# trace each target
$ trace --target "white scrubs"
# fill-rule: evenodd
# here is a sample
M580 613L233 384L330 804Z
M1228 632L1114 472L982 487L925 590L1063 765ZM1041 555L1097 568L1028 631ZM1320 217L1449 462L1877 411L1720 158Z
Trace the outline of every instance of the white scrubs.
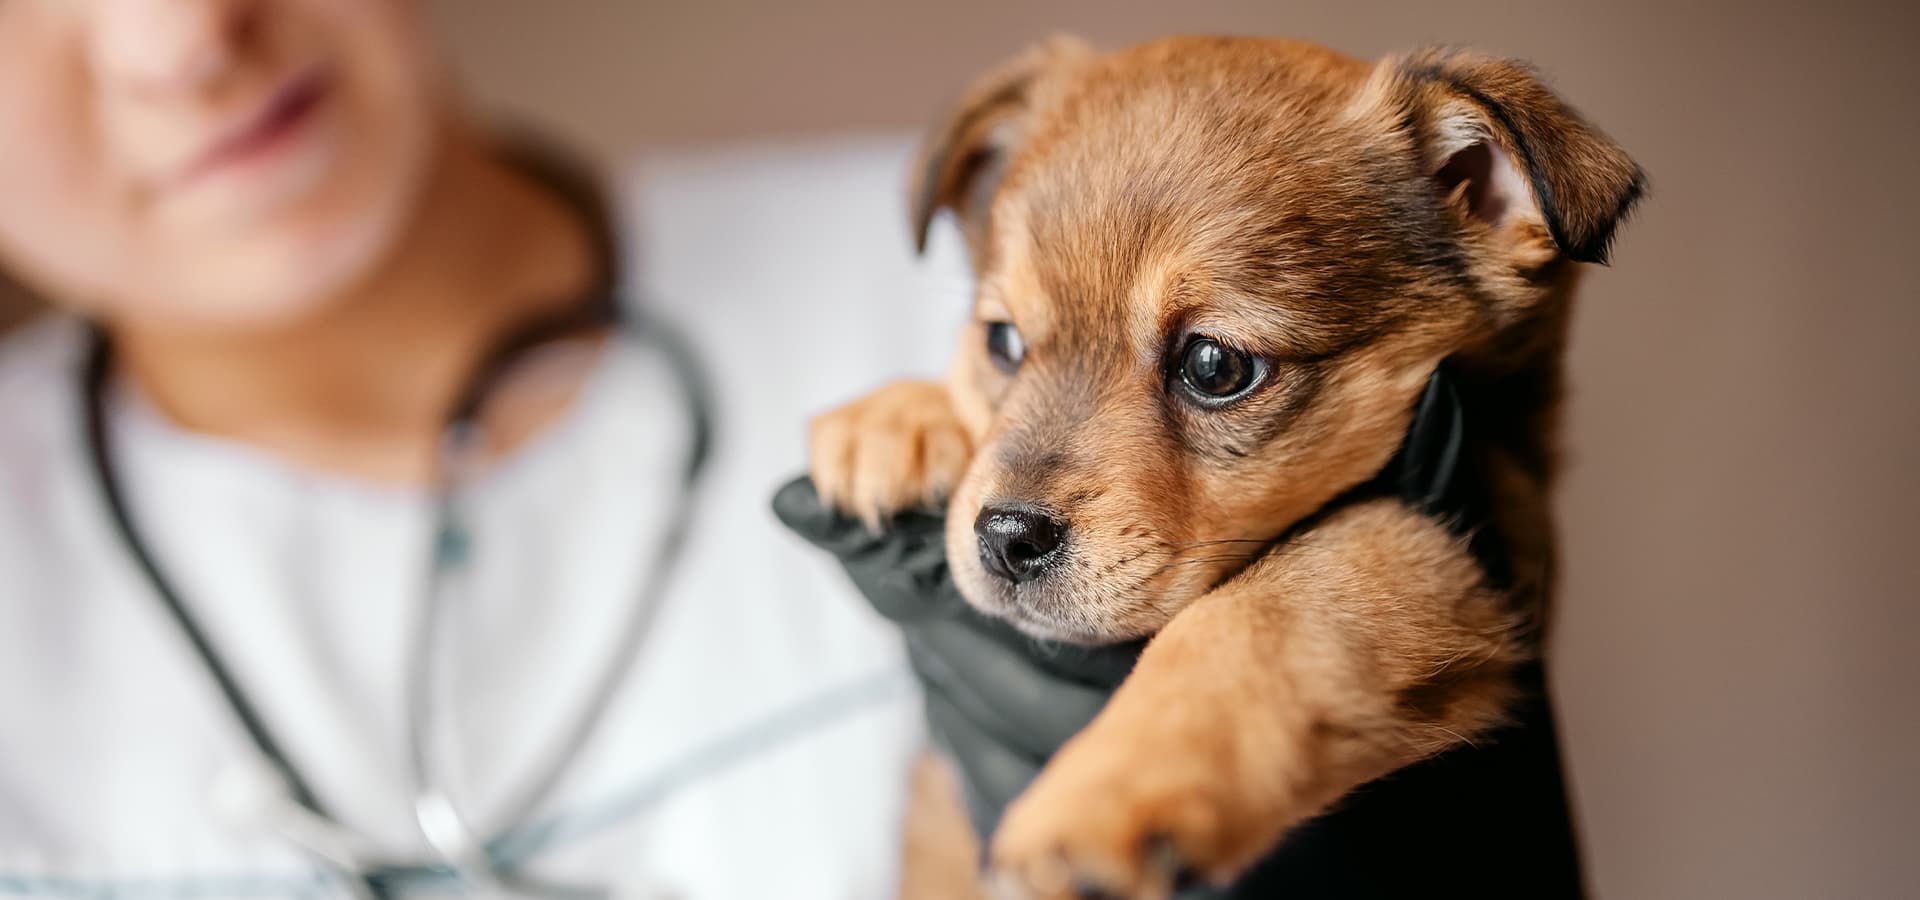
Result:
M772 490L803 466L806 417L896 376L938 372L965 312L966 288L949 242L943 264L922 268L910 258L903 205L905 143L877 140L718 153L647 166L628 195L638 302L691 337L714 391L718 441L691 543L639 660L585 752L532 822L502 823L500 805L538 767L606 659L613 629L635 598L677 489L686 427L662 358L630 347L606 356L570 413L472 488L475 547L470 591L450 617L460 756L443 777L485 832L510 835L497 849L536 877L614 886L619 897L871 899L893 895L907 764L923 740L918 698L894 631L865 608L832 561L780 528L767 509ZM255 753L222 698L109 527L96 480L81 458L76 383L80 329L55 319L7 339L0 357L0 897L270 897L339 895L325 869L259 824ZM164 568L320 799L384 851L424 855L407 792L403 687L420 608L430 515L423 494L297 469L246 447L180 430L123 388L110 394L111 433L137 523ZM447 895L459 885L423 872L406 893Z

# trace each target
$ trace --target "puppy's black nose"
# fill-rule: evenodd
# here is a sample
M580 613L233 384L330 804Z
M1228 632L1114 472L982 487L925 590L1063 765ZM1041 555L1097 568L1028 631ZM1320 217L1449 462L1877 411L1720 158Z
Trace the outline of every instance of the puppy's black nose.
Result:
M974 524L982 563L991 574L1015 583L1030 581L1042 575L1059 558L1057 552L1065 536L1068 524L1036 509L1019 505L991 505L982 509Z

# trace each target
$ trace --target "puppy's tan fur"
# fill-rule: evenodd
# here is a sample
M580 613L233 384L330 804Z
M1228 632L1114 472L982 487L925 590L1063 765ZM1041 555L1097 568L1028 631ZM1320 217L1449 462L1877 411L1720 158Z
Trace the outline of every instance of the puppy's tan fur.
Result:
M989 852L996 883L1017 895L1062 896L1090 885L1121 896L1164 896L1178 867L1224 882L1350 788L1473 737L1500 721L1514 668L1538 650L1553 572L1548 499L1565 327L1577 262L1602 260L1615 225L1641 193L1638 167L1517 64L1434 50L1367 64L1298 42L1177 37L1102 56L1069 39L1043 44L983 78L929 142L915 197L921 240L936 209L956 213L979 281L974 318L944 385L900 383L815 421L812 473L827 498L874 521L907 506L945 500L953 576L970 602L1041 637L1096 643L1154 634L1133 673L1093 724L1067 744L1005 816ZM1394 456L1427 376L1444 361L1456 377L1469 425L1462 474L1484 488L1490 530L1509 560L1495 579L1446 528L1394 500L1339 501ZM1055 571L1027 584L996 579L981 566L972 525L983 506L1011 502L1040 506L1071 525ZM1178 382L1180 348L1202 336L1261 360L1266 374L1241 397L1219 407L1197 402ZM1028 348L1015 372L997 369L984 348L988 322L1012 322Z

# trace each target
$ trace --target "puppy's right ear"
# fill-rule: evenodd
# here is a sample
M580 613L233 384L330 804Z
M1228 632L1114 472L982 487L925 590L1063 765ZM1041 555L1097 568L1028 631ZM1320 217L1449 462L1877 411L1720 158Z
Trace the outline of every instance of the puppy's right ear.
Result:
M1050 75L1092 55L1091 47L1074 37L1057 36L1031 48L980 78L931 134L921 151L910 196L916 249L924 253L933 217L942 208L955 212L969 246L977 253L984 241L990 204L1011 153L1023 137L1024 125L1039 85Z
M1455 50L1432 48L1389 59L1376 68L1371 95L1400 129L1414 139L1440 194L1457 198L1468 218L1496 231L1517 220L1544 230L1553 252L1570 260L1605 264L1613 233L1645 192L1645 175L1624 150L1560 99L1526 65Z

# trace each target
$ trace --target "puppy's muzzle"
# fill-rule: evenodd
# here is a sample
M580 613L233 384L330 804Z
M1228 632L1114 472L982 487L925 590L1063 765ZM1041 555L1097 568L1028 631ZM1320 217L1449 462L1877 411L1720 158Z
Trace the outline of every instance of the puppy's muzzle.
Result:
M1024 504L988 504L978 515L974 526L983 567L994 576L1015 584L1024 583L1041 577L1056 565L1063 555L1061 551L1068 532L1068 523L1039 508Z

